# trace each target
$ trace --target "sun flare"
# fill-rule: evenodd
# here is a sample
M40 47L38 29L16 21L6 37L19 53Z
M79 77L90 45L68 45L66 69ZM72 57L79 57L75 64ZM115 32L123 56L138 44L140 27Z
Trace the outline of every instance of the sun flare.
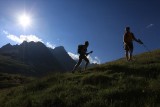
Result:
M18 21L19 19L19 23L22 27L26 28L26 27L30 26L31 22L31 20L29 16L25 14L24 14L20 16L19 17Z

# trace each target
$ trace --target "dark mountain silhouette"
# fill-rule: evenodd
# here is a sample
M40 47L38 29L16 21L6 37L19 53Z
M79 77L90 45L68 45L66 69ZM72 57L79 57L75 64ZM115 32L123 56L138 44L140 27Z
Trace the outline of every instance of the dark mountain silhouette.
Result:
M56 49L50 49L51 53L52 51L53 56L55 56L58 61L65 71L66 70L72 70L74 65L75 65L76 62L72 59L66 51L63 46L59 46L59 47L54 48Z
M7 44L1 48L0 49L0 53L1 57L7 57L8 59L8 60L12 60L12 64L11 62L10 66L6 66L0 67L0 71L2 71L2 67L4 72L5 69L5 72L13 72L13 74L16 70L16 73L20 73L30 75L41 75L46 74L50 72L57 71L62 72L71 70L75 64L75 62L68 54L64 48L65 47L57 47L54 49L50 49L40 42L28 42L24 41L23 43L19 45L15 45ZM24 67L15 66L15 63L13 62L16 62L16 64L20 64L28 67L25 70ZM3 65L7 64L7 60L6 59L6 63Z

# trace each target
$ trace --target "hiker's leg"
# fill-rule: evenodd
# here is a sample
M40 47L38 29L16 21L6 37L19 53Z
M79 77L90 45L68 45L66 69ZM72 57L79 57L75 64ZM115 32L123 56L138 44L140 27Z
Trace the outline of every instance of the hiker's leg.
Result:
M84 59L86 62L85 69L85 71L87 67L90 62L89 61L87 57L85 55Z
M133 43L131 43L130 46L129 52L130 50L130 55L129 60L132 61L132 57L133 49Z
M132 42L129 44L128 45L129 56L128 60L131 61L132 61L132 57L133 49L133 43Z
M132 61L132 57L133 49L131 49L130 52L129 60Z
M79 59L78 63L77 63L72 71L73 72L78 68L82 61L82 58L79 57Z
M128 54L128 50L126 50L125 53L127 61L129 60Z
M127 44L124 44L125 54L127 62L129 59L128 55L129 49L129 48Z

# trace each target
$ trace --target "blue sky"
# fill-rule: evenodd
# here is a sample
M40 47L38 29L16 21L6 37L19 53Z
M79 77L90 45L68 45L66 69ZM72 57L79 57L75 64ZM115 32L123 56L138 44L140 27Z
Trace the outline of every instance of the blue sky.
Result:
M124 30L126 26L130 26L132 31L136 37L141 39L150 50L160 49L160 33L159 35L160 27L160 0L0 0L0 47L8 43L15 44L21 43L24 38L28 40L40 41L49 46L54 46L52 47L63 45L68 52L72 53L72 57L77 57L77 44L83 44L87 39L90 43L88 50L93 50L94 52L89 58L93 61L100 62L102 63L118 59L124 56L123 44L122 42L123 38ZM29 15L31 20L31 25L25 28L25 29L18 24L18 17L24 13L25 13ZM144 47L134 42L135 49L133 54L138 54L146 51Z

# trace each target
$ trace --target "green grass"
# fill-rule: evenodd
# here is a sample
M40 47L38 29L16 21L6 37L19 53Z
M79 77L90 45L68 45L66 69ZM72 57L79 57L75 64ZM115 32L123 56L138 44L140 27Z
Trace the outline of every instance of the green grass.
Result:
M146 53L139 55L134 56L135 61L131 62L126 62L124 58L115 61L97 66L93 68L89 68L87 71L80 73L77 72L73 74L71 73L59 73L51 74L45 77L33 80L29 83L24 83L24 85L18 85L14 87L3 89L0 93L0 107L159 107L160 105L159 98L160 100L160 50L156 50L151 53Z
M28 65L27 65L20 61L14 59L9 56L6 56L0 55L0 73L4 73L17 74L23 74L28 75L32 72L32 68Z
M16 74L12 75L14 74L0 73L0 90L13 87L19 86L30 82L33 81L33 78L29 77L25 77L20 75L14 75Z

